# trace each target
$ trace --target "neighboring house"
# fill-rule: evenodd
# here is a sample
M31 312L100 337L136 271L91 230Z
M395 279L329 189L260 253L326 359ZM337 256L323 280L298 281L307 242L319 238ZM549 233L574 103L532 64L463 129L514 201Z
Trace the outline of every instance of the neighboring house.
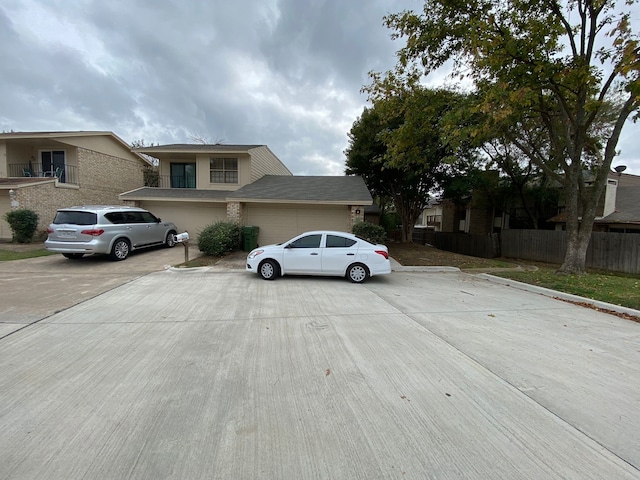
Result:
M474 189L464 201L457 205L445 198L436 205L430 205L423 213L418 226L434 226L436 231L482 235L499 232L506 229L532 228L525 213L526 209L521 198L515 197L510 199L503 209L494 204L492 192ZM614 172L610 172L605 190L597 208L593 231L602 232L640 233L640 176ZM558 188L553 198L558 198L542 205L539 198L535 198L530 194L526 198L528 209L537 211L543 221L539 222L539 228L562 230L566 229L566 215L563 204L562 190ZM439 226L435 221L439 214L440 220ZM501 198L496 193L495 198ZM553 211L548 211L553 206ZM434 222L430 223L432 217Z
M372 204L372 198L362 178L350 176L293 176L284 164L264 145L223 145L178 144L133 149L137 152L158 159L158 184L123 193L120 197L125 203L148 209L158 216L174 222L181 231L187 231L194 240L205 226L221 221L233 221L245 226L259 226L258 243L262 245L284 241L307 230L324 229L350 231L355 222L364 218L364 207Z
M610 172L602 206L594 223L594 231L607 232L630 233L640 233L640 176L614 172Z
M12 208L26 208L35 211L39 216L38 230L44 230L54 217L57 208L85 204L120 204L119 193L144 186L143 169L151 165L140 155L133 152L128 144L111 132L93 131L77 131L73 132L13 132L0 134L0 239L11 240L12 233L3 216Z
M593 230L595 232L640 233L640 176L615 172L610 172L604 192L597 207ZM550 223L554 224L556 230L566 230L566 214L561 203L559 210L561 212L549 219Z
M443 231L442 221L444 208L443 203L440 199L431 198L426 207L422 212L416 223L415 227L426 228L435 231Z

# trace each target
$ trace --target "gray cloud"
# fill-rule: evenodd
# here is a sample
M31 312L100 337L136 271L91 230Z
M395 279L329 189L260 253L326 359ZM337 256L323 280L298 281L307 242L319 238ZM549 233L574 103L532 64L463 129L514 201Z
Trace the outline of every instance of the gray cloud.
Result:
M368 71L383 71L393 66L400 43L390 41L390 32L382 24L383 14L422 7L420 0L371 0L364 2L337 0L246 0L224 1L126 0L4 0L0 9L0 62L4 69L0 81L0 130L110 130L129 142L138 139L158 143L189 142L192 135L227 143L262 143L268 145L295 174L343 174L347 132L367 101L359 89L368 82ZM622 145L622 159L640 174L640 155L625 157L636 129Z

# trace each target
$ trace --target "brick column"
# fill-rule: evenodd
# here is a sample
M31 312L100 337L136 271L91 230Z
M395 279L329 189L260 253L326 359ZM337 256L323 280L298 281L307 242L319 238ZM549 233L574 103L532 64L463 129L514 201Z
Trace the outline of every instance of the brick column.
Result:
M237 202L227 202L227 217L228 221L234 222L241 226L245 225L246 221L246 209L243 203Z
M350 221L349 225L350 229L354 226L354 224L364 220L364 206L363 206L354 205L350 207Z

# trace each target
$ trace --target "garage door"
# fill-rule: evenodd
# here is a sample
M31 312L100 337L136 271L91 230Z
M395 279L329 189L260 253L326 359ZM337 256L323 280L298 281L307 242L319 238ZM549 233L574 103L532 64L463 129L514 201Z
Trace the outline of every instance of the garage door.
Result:
M326 230L349 231L349 206L291 206L256 204L247 204L247 224L260 227L258 244L263 245L281 242L306 231L315 230Z
M141 203L141 207L150 211L155 215L163 220L175 223L178 228L179 232L188 231L191 239L196 239L199 232L206 226L221 221L226 221L227 217L226 210L226 203L222 204L214 203L193 203L189 202L181 203L173 203L146 201Z
M12 239L13 235L8 223L4 219L5 214L11 210L11 206L10 199L9 195L7 191L0 191L0 239L8 240Z

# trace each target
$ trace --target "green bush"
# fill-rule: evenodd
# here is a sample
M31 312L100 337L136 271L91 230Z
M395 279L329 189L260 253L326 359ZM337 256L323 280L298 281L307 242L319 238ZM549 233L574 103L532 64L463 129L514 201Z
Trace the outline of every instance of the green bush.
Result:
M7 212L4 217L8 223L13 233L13 240L19 243L28 243L32 240L38 225L38 214L31 210L25 209L20 209Z
M359 236L374 244L384 244L386 240L386 233L384 228L378 225L373 224L369 222L358 222L353 226L352 231L354 234Z
M199 250L208 255L215 256L221 256L233 251L240 249L240 228L238 224L231 222L226 222L222 221L211 225L206 226L198 235L198 246Z

